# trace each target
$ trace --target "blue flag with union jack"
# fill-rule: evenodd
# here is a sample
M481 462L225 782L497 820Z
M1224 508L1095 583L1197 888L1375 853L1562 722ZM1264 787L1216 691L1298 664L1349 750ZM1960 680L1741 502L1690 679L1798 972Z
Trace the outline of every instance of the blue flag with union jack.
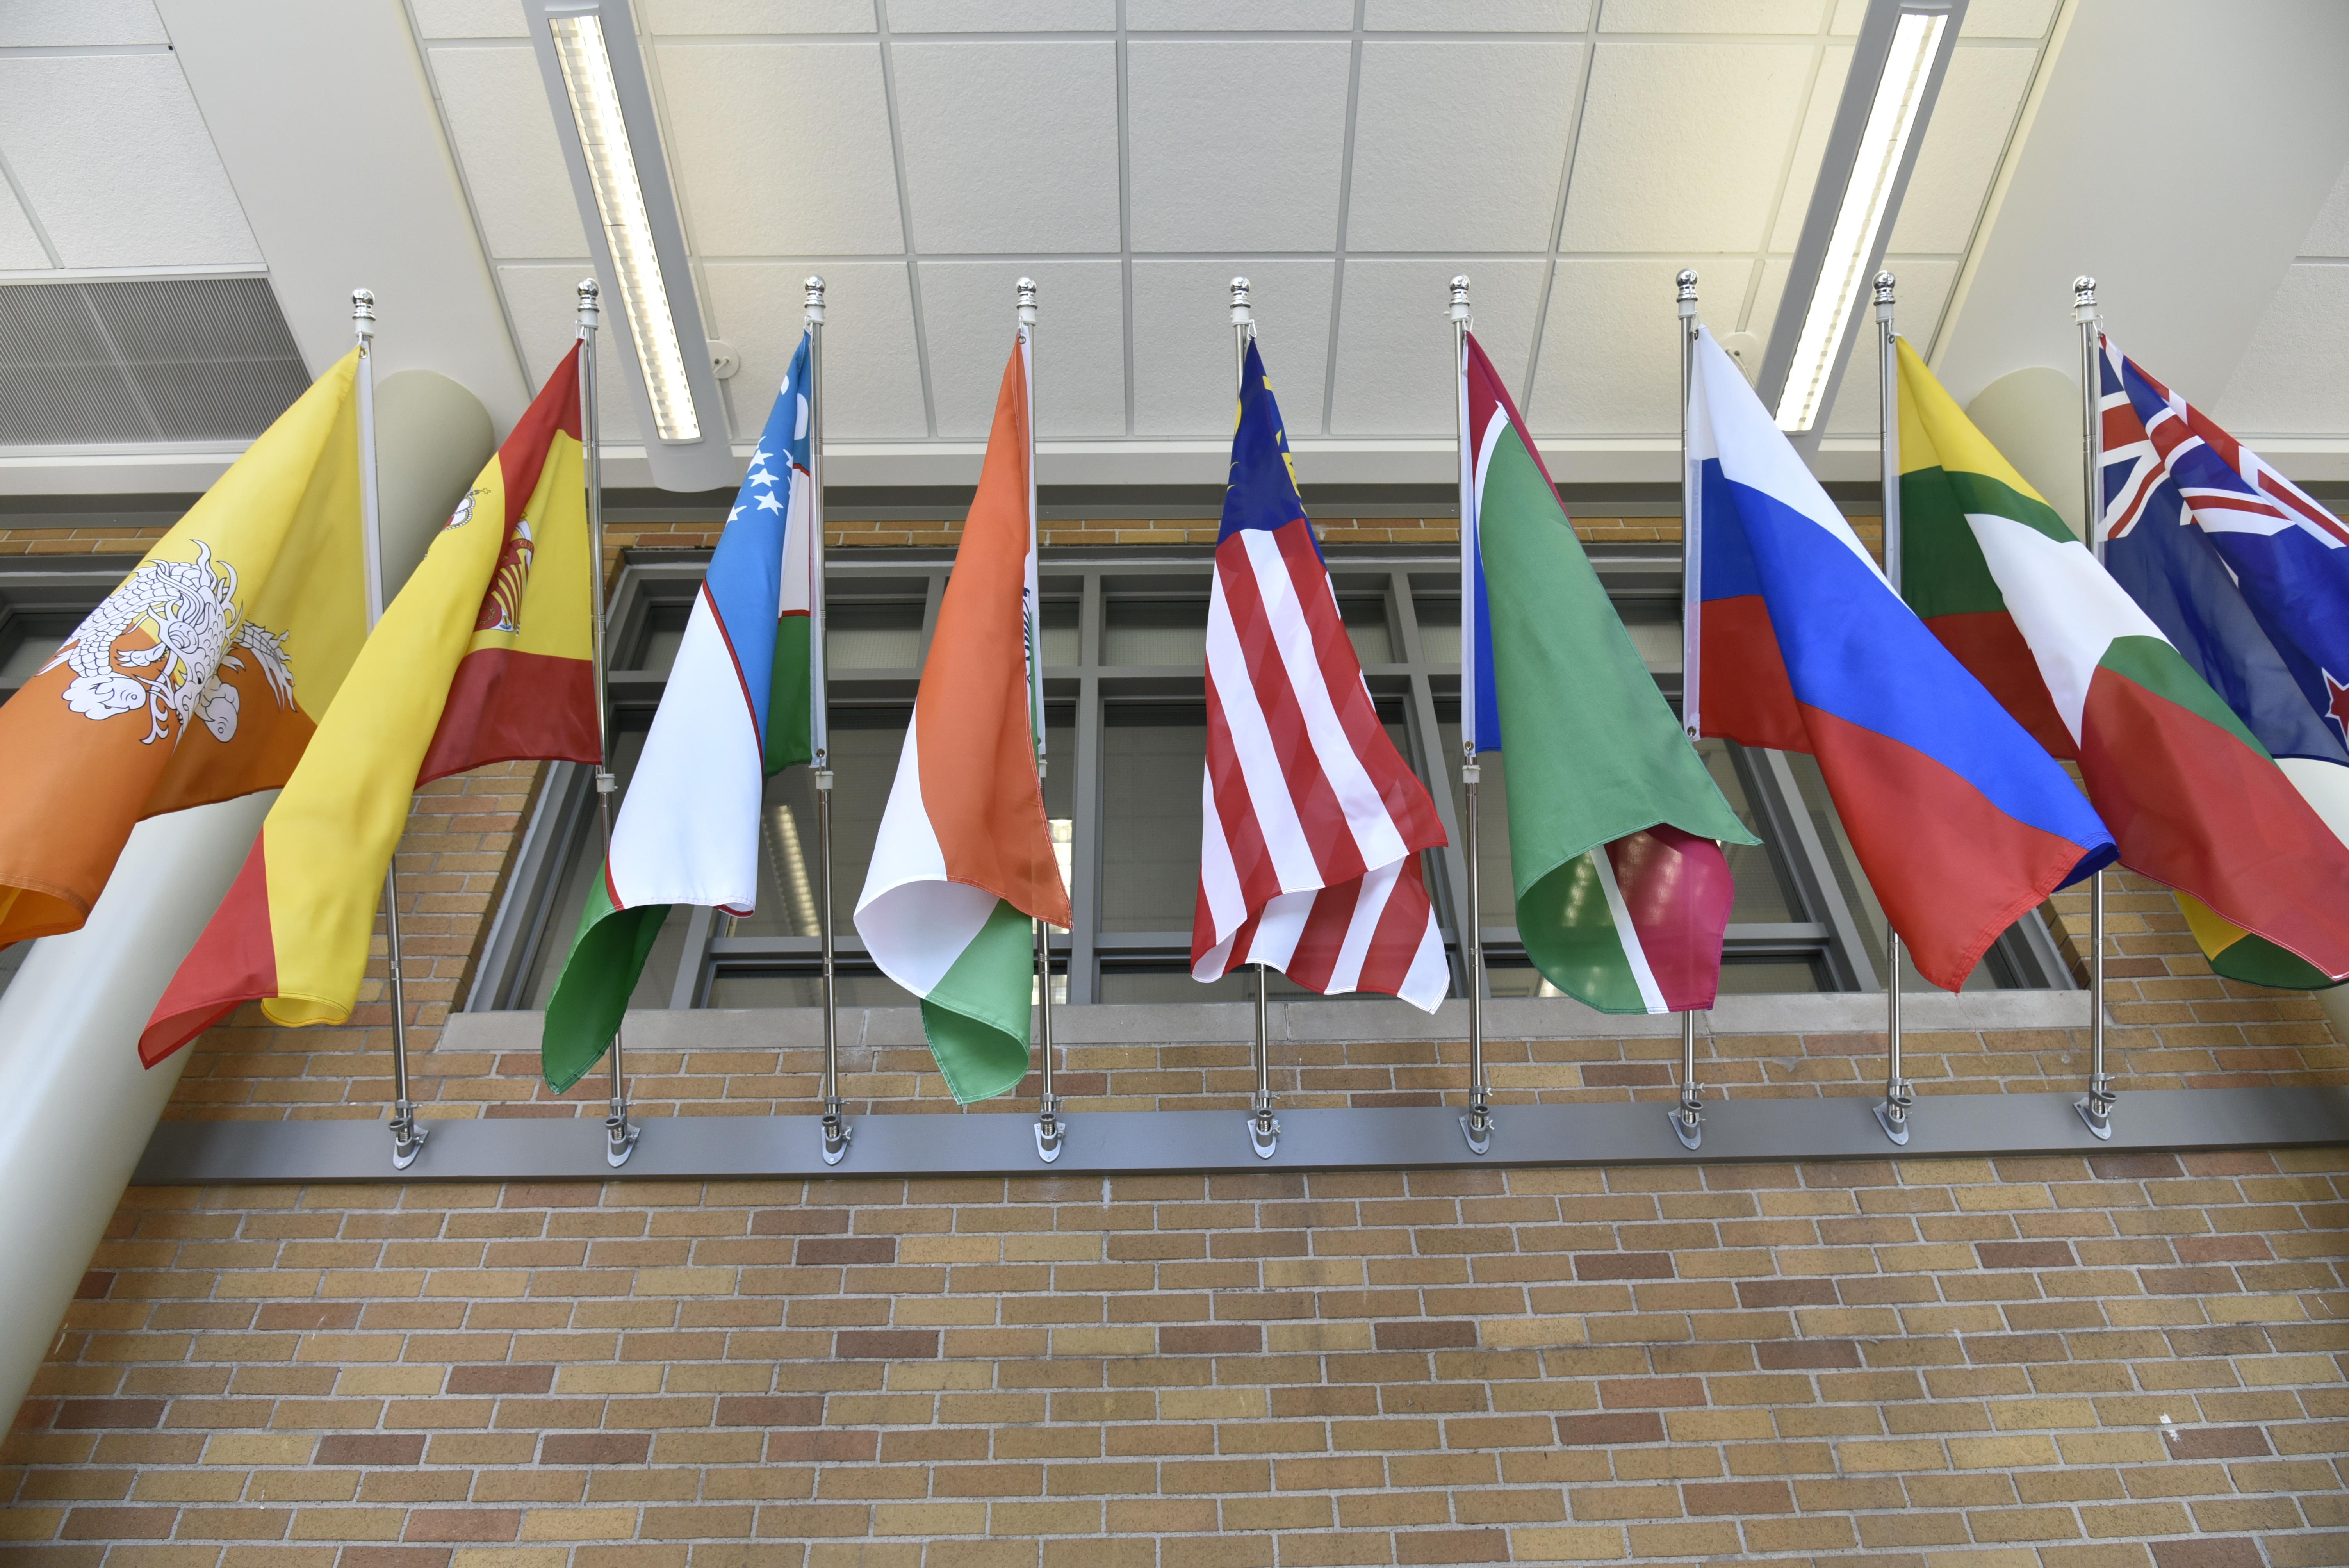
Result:
M2105 338L2100 337L2103 528L2108 570L2244 723L2335 833L2349 841L2349 526ZM2180 897L2196 935L2218 973L2271 985L2322 986L2325 976Z

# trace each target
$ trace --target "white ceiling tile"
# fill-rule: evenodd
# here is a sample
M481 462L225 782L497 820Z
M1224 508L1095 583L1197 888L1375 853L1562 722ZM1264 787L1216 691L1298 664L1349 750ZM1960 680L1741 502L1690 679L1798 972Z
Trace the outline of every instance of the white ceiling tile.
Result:
M1588 27L1591 0L1367 0L1364 25L1367 31L1430 31L1453 33L1542 31L1581 32Z
M1136 251L1327 251L1335 244L1351 46L1334 40L1138 40L1128 45L1128 108L1132 243Z
M1818 48L1811 44L1645 43L1601 43L1593 67L1564 228L1563 249L1575 252L1751 250L1761 245Z
M1355 7L1352 0L1126 0L1126 26L1130 32L1158 30L1206 30L1225 31L1300 30L1351 31Z
M1827 0L1608 0L1599 23L1603 33L1640 33L1816 34L1826 15Z
M1547 249L1581 56L1579 43L1372 41L1362 46L1350 214L1344 242L1350 250L1535 251Z
M1797 245L1854 50L1848 45L1832 45L1824 49L1809 96L1797 141L1786 165L1787 177L1766 246L1772 251L1791 252Z
M1971 0L1961 30L1961 37L1985 37L2041 38L2046 36L2057 7L2057 0Z
M1734 302L1708 301L1705 317L1718 333L1733 330L1749 331L1763 340L1765 347L1774 330L1791 270L1791 263L1786 257L1771 257L1764 261L1751 303L1741 310ZM1711 293L1701 284L1701 294Z
M498 258L585 257L588 253L587 234L556 133L553 111L534 53L526 44L431 47L427 52L463 177L491 255Z
M736 257L886 253L904 246L878 44L867 41L763 44L659 44L656 48L667 108L667 128L691 247L696 254Z
M1958 263L1949 260L1889 256L1885 265L1897 274L1895 326L1922 353L1930 354L1933 337L1955 280ZM1849 356L1835 401L1828 411L1826 429L1836 435L1874 435L1880 428L1878 330L1871 315L1867 315L1845 350Z
M640 0L638 12L644 30L656 36L869 33L876 31L873 0Z
M966 438L987 435L1016 327L1014 281L1024 273L1039 284L1036 366L1037 428L1040 438L1123 436L1125 421L1123 286L1121 263L1113 261L1022 263L990 262L924 262L920 266L922 320L931 374L932 396L939 436Z
M31 270L47 268L51 264L36 232L12 191L4 185L0 185L0 270Z
M1332 435L1442 436L1455 431L1448 283L1462 268L1447 262L1352 258L1343 272L1331 430ZM1469 265L1476 335L1514 395L1522 388L1547 261L1486 261Z
M2034 69L2035 51L2010 47L1962 47L1955 51L1938 97L1894 228L1889 250L1905 253L1960 252L1968 245Z
M798 259L791 262L710 263L703 267L704 307L712 330L740 351L742 369L726 385L736 438L750 439L762 428L802 330L803 277L815 271L826 278L827 319L823 337L824 429L827 441L921 438L926 428L907 271L904 263Z
M2269 434L2338 434L2349 428L2349 381L2340 371L2349 360L2349 266L2321 263L2291 266L2216 405L2204 405L2208 387L2179 387L2175 389L2190 401L2208 407L2220 424L2246 440Z
M263 259L177 60L170 53L91 56L28 56L0 58L0 140L31 209L67 267L256 264Z
M2302 246L2301 254L2308 256L2349 256L2349 168L2344 168L2329 194Z
M0 47L78 47L168 43L168 34L150 0L0 0Z
M505 37L528 39L528 33L522 6L510 0L409 0L419 36L429 40Z
M576 288L583 263L557 262L543 263L506 264L495 268L499 285L518 340L531 389L535 395L576 339ZM607 444L629 444L641 439L631 388L641 377L620 332L602 334L597 400L600 440ZM619 309L616 297L609 303L614 315Z
M898 44L891 48L915 242L927 252L1032 254L1120 249L1119 185L1115 45L1109 41L1024 41Z
M1831 34L1840 36L1855 36L1866 15L1868 0L1837 0L1836 9L1829 28Z
M1669 260L1563 260L1554 282L1527 418L1537 434L1671 436L1681 427L1674 276L1679 264ZM1729 315L1724 303L1744 298L1753 263L1748 260L1715 258L1705 262L1700 286L1704 300L1725 302L1705 313L1717 334Z
M1111 31L1118 26L1114 0L888 0L887 15L892 33L1036 31Z
M1223 260L1134 263L1133 284L1135 435L1144 437L1226 437L1232 429L1235 402L1234 339L1229 322L1229 281L1236 275L1247 275L1265 353L1288 368L1278 380L1277 396L1287 425L1299 435L1320 431L1334 263L1328 260Z

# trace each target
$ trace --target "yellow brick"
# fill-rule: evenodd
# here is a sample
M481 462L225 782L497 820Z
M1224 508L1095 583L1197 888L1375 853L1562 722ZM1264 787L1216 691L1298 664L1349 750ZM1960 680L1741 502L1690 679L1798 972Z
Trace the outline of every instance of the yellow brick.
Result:
M629 1508L532 1509L523 1515L520 1534L526 1541L631 1540L636 1533L636 1511ZM545 1549L554 1552L559 1559L561 1549Z
M874 1530L877 1534L906 1536L977 1535L984 1532L988 1510L984 1503L883 1502L874 1506Z
M737 1278L736 1271L727 1268L666 1267L643 1269L636 1271L634 1294L639 1296L675 1296L725 1295L734 1293Z

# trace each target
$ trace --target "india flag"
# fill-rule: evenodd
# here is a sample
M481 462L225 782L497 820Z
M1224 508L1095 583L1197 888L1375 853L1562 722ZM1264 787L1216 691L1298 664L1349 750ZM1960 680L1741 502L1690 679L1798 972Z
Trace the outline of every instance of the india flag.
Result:
M1024 329L1005 370L980 479L942 600L901 758L854 919L869 954L886 975L920 998L926 1035L956 1100L967 1104L1014 1089L1028 1070L1032 1004L1032 918L1067 928L1072 916L1051 843L1038 771L1042 717L1039 705L1030 361Z
M809 635L811 343L803 335L696 599L654 721L620 810L604 872L591 888L576 937L550 1001L543 1035L543 1068L552 1088L566 1090L599 1060L614 1037L670 905L703 905L737 916L754 913L758 890L760 812L765 776L812 755L808 738L812 702Z
M1905 341L1899 349L1904 595L1927 624L2055 755L2076 758L2090 800L2114 834L2122 865L2168 884L2218 916L2300 958L2317 972L2300 985L2349 977L2349 852L2259 742L2149 617L1968 418Z
M1464 583L1464 735L1475 752L1502 751L1506 758L1509 840L1520 936L1535 966L1561 990L1606 1013L1658 1013L1712 1007L1734 889L1719 841L1756 843L1723 799L1633 645L1573 530L1539 455L1481 346L1469 334L1462 369L1469 509L1463 546Z

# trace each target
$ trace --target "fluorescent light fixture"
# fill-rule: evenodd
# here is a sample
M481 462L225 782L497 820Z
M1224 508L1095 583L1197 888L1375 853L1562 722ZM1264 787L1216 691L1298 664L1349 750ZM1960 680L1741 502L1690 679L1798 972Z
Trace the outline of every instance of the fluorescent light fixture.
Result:
M550 17L557 57L646 387L659 437L667 441L698 441L700 426L627 130L600 15L590 14Z
M1775 397L1775 423L1790 435L1812 432L1834 398L1847 345L1868 279L1879 264L1899 201L1965 9L1965 0L1871 0L1862 26L1772 337L1760 382L1765 398Z

